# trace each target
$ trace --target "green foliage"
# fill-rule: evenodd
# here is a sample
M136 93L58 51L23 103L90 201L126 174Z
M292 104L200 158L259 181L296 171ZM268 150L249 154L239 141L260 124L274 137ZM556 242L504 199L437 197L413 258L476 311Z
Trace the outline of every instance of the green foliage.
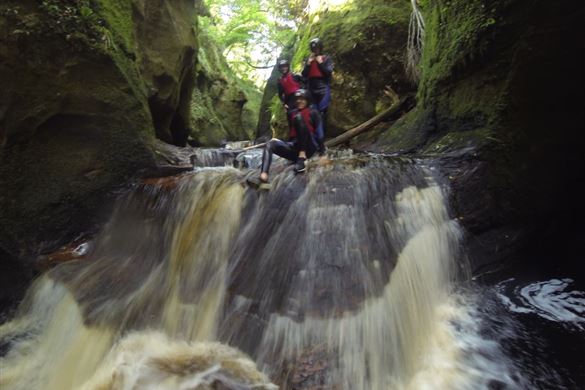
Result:
M18 39L23 36L58 36L68 41L71 49L83 50L89 46L96 49L117 50L116 42L121 40L124 44L128 43L127 35L132 35L131 31L123 36L114 36L111 29L119 27L116 21L120 18L110 18L112 9L110 0L41 0L38 6L39 13L26 13L18 6L5 8L0 11L2 15L15 23L16 27L10 32L9 37ZM128 29L132 29L131 18L128 16ZM131 15L129 7L127 15ZM118 8L117 4L114 8Z
M263 84L266 72L262 70L271 68L274 63L275 57L294 36L296 29L296 23L301 16L306 0L207 0L206 4L209 9L209 16L200 15L201 27L223 48L223 52L232 68L240 78L256 82L259 86Z
M92 43L99 42L102 36L98 27L103 26L105 21L96 15L90 5L89 0L70 0L66 1L58 0L41 0L40 9L51 17L47 19L47 23L44 30L65 36L68 40L74 35L78 36L83 35Z

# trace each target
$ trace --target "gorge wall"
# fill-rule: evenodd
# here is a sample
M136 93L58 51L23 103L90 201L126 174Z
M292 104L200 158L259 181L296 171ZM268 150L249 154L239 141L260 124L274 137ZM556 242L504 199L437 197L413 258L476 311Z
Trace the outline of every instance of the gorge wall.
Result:
M584 215L582 186L576 184L584 181L581 158L585 120L583 116L583 44L575 38L583 35L584 4L574 1L533 1L528 9L525 2L511 0L494 3L479 1L445 1L423 2L423 12L427 28L421 65L417 108L394 125L355 142L375 141L365 149L380 152L411 152L437 156L443 165L446 178L451 182L453 210L474 238L471 244L478 264L505 258L521 252L529 252L529 256L545 258L536 243L547 243L547 253L555 252L562 258L566 240L576 242L584 230L575 223L575 215Z
M4 287L0 293L0 306L15 300L30 280L33 264L39 253L50 251L95 227L107 214L116 189L132 182L132 178L152 174L156 168L158 139L173 145L186 145L189 136L195 144L219 144L223 139L233 140L248 138L255 129L257 113L245 103L259 98L259 93L240 83L227 67L220 50L201 33L197 18L205 10L201 0L134 0L128 1L92 0L9 0L0 4L0 174L0 272ZM193 102L206 102L204 111L194 109ZM216 122L215 110L221 111L221 123Z
M253 139L258 120L261 94L257 87L250 81L239 78L230 68L219 46L205 31L201 30L199 34L200 46L195 74L196 81L191 104L192 126L191 134L195 144L202 146L218 146L223 142Z

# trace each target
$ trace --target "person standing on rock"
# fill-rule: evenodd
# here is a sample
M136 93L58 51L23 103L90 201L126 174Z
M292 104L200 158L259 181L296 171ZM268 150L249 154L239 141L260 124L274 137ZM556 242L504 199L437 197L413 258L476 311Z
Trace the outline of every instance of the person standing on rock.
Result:
M333 71L333 63L330 57L323 54L323 43L319 38L315 38L310 41L310 47L311 53L304 63L304 68L301 75L308 80L308 87L317 109L321 113L323 130L323 134L327 134L327 112L331 99L330 85Z
M295 108L295 98L294 94L303 87L304 81L301 75L292 73L290 70L290 62L285 59L278 60L278 68L281 74L277 84L278 88L278 95L285 108L288 113Z
M321 117L319 112L315 109L309 106L309 99L308 92L303 89L299 89L294 94L294 101L296 110L292 111L291 125L288 142L277 139L273 139L267 142L263 152L260 181L264 183L268 183L268 174L274 153L295 163L295 172L300 173L306 170L305 161L317 152L321 154L325 153L325 147L323 141L323 135L320 131L321 123Z

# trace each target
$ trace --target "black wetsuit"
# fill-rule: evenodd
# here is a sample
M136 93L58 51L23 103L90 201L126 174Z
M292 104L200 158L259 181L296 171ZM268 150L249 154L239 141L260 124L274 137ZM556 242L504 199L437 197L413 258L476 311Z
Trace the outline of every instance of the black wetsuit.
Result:
M322 118L323 131L326 135L327 121L327 113L331 97L330 85L333 71L333 63L330 57L326 55L323 55L324 59L320 65L315 59L312 64L308 64L306 58L305 60L302 75L308 82L308 88L314 103L321 114Z
M291 161L296 162L300 151L305 151L308 159L317 152L323 153L325 149L323 142L323 137L319 135L317 129L319 129L321 124L321 118L320 113L316 110L308 107L303 110L294 112L292 116L291 136L288 142L277 139L270 140L264 149L263 155L261 172L268 173L272 162L272 156L274 153Z

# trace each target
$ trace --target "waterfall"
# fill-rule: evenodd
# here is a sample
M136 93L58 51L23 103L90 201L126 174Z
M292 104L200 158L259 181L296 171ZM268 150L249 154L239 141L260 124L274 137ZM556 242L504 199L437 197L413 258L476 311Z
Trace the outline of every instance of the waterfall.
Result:
M120 197L111 219L94 240L86 258L57 266L34 282L14 318L0 327L1 389L206 389L218 384L230 389L274 389L273 382L286 389L317 388L361 389L488 388L495 378L512 387L515 383L498 344L481 338L480 322L473 314L473 298L457 290L458 282L467 279L465 256L460 252L461 228L449 215L444 187L435 180L432 169L415 160L372 156L355 156L346 153L323 165L312 164L307 175L294 175L289 167L276 163L271 192L258 192L242 184L252 172L226 167L204 168L173 178L147 181Z

